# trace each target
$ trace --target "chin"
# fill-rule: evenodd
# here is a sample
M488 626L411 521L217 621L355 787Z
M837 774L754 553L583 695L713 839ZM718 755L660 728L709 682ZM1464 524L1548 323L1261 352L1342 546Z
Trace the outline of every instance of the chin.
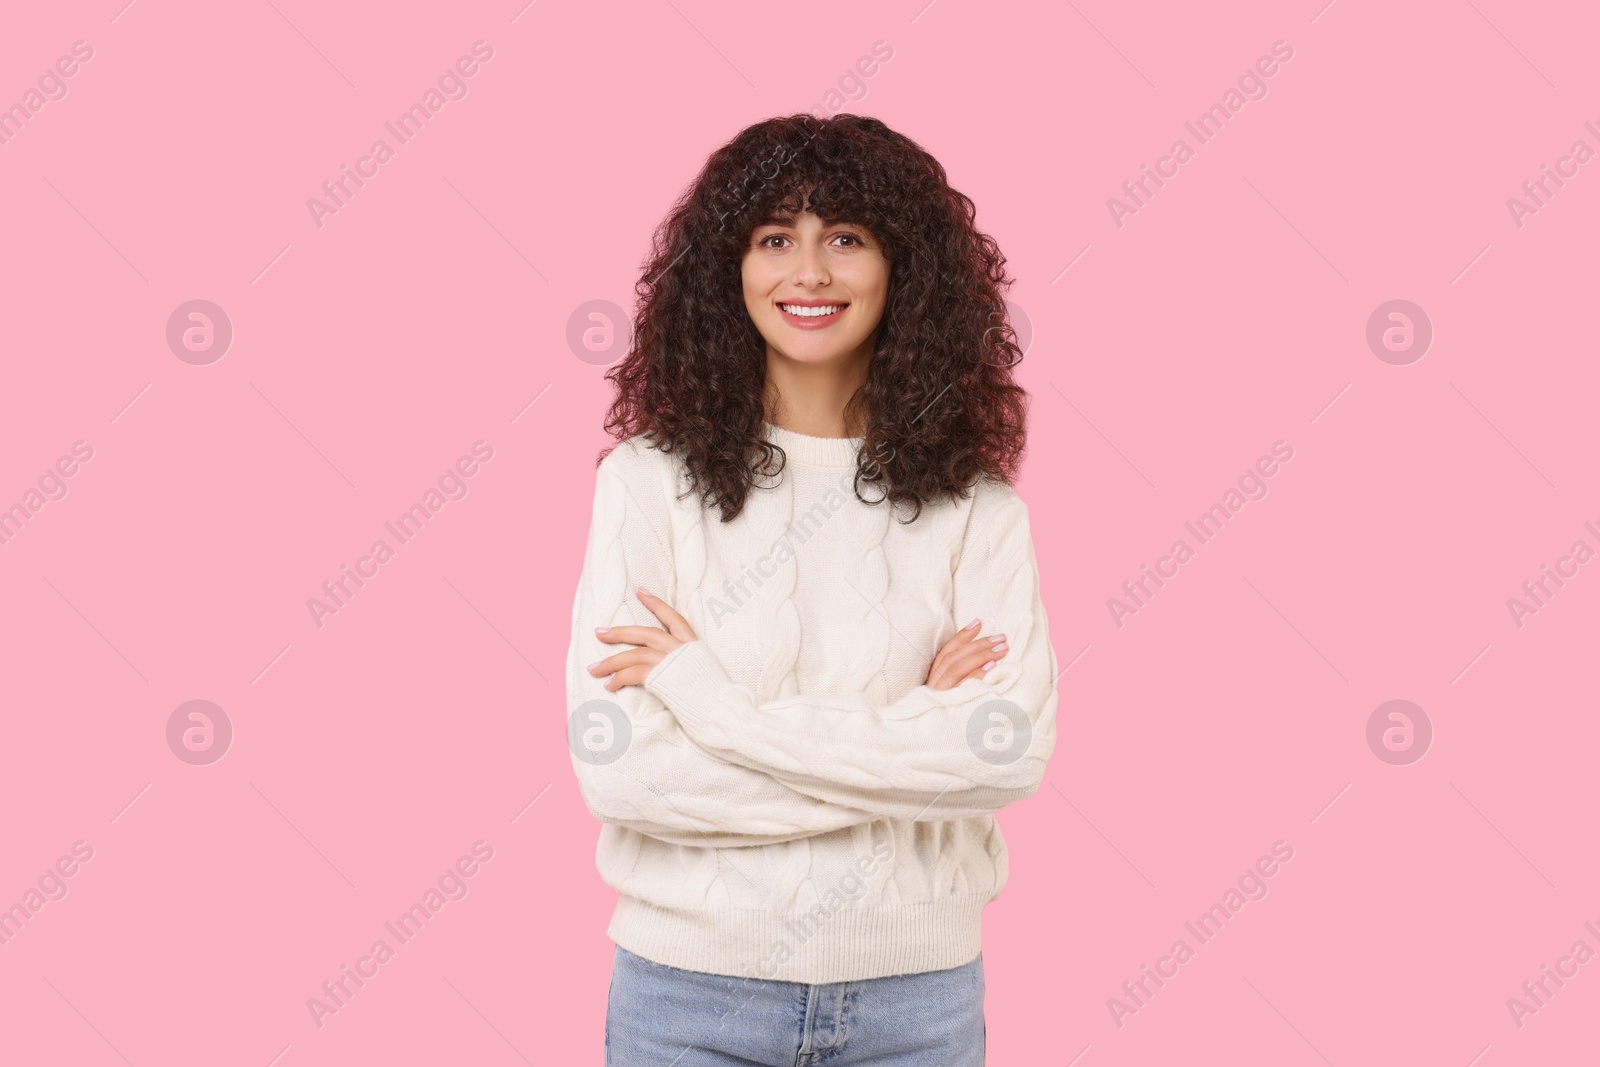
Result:
M786 350L777 346L773 347L787 358L795 362L811 364L820 364L843 359L852 348L831 347L825 350L808 348Z

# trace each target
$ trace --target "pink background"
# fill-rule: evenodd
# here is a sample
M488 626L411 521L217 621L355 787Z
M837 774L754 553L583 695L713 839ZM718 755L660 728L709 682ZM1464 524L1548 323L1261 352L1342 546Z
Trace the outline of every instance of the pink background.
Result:
M5 653L0 902L18 900L80 839L94 855L0 952L0 1062L88 1064L600 1063L614 897L593 870L596 835L568 764L562 668L609 387L565 342L568 316L591 299L626 306L651 230L712 149L750 121L811 108L878 39L894 49L848 109L881 117L935 153L1008 255L1034 339L1019 375L1033 396L1027 499L1062 676L1061 734L1045 788L999 816L1011 849L1011 884L985 914L990 1063L1548 1064L1595 1056L1600 961L1591 961L1519 1029L1505 1002L1600 923L1595 831L1595 625L1600 563L1590 562L1519 628L1506 601L1600 523L1595 451L1594 237L1600 206L1600 162L1590 162L1519 228L1505 202L1600 124L1592 8L1471 2L987 5L953 1L765 7L705 0L361 5L109 1L21 6L0 37L0 104L19 99L79 39L95 53L0 151L4 221L0 505L18 501L81 439L94 454L0 551ZM479 839L495 851L454 900L319 1030L305 1004ZM1120 629L1106 604L1279 439L1295 450L1268 486ZM1113 1023L1110 999L1280 839L1295 858L1136 1015ZM320 229L305 205L479 39L495 51L453 100ZM494 458L321 629L305 604L480 439ZM1367 747L1367 718L1392 698L1419 704L1435 731L1425 759L1391 766ZM1394 298L1420 304L1436 333L1423 359L1394 366L1366 345L1368 316ZM213 300L233 322L232 347L209 366L180 361L164 339L174 308ZM198 698L221 706L236 732L223 760L183 763L165 739L174 708ZM1295 53L1209 145L1183 130L1281 39ZM1105 203L1181 136L1196 155L1119 229Z

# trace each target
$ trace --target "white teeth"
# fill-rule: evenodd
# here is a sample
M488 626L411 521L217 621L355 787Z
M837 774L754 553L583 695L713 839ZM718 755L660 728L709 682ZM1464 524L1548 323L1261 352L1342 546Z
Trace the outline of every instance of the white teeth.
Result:
M780 308L789 313L802 317L817 317L832 314L841 310L844 305L835 305L816 307L808 307L780 304Z

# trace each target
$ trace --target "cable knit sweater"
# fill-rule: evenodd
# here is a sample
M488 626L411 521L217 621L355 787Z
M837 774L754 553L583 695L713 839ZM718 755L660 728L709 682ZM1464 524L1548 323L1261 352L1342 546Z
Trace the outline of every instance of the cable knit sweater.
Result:
M600 876L620 895L607 933L617 945L660 964L724 975L819 984L959 967L980 954L982 909L1008 881L1007 850L992 813L1038 790L1055 743L1057 660L1048 635L1026 506L1006 482L985 477L963 501L926 503L919 519L856 499L851 486L862 438L813 438L767 423L763 432L786 452L785 470L757 484L739 517L726 524L689 489L680 459L634 437L618 445L599 465L586 553L575 596L567 673L571 761L586 806L602 823L596 855ZM668 652L641 684L608 691L585 665L635 646L603 643L593 633L601 625L665 626L636 597L641 585L683 613L698 638ZM933 656L946 640L976 617L980 636L1003 632L1010 646L986 676L940 691L924 684Z

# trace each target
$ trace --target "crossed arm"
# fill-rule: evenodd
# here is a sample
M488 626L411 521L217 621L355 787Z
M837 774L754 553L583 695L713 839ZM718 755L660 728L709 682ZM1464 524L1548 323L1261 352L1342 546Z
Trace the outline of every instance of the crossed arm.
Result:
M861 692L820 697L802 694L762 703L734 682L673 606L639 587L670 588L671 554L659 531L670 530L663 497L631 489L612 453L600 467L584 567L575 598L567 670L573 762L587 807L602 821L620 823L669 842L722 847L755 845L790 840L881 818L945 820L992 812L1037 790L1055 741L1055 655L1050 645L1025 507L1009 488L991 489L974 502L961 555L953 574L955 614L1002 630L1002 644L980 637L977 626L957 632L936 652L927 681L896 701L880 702Z

